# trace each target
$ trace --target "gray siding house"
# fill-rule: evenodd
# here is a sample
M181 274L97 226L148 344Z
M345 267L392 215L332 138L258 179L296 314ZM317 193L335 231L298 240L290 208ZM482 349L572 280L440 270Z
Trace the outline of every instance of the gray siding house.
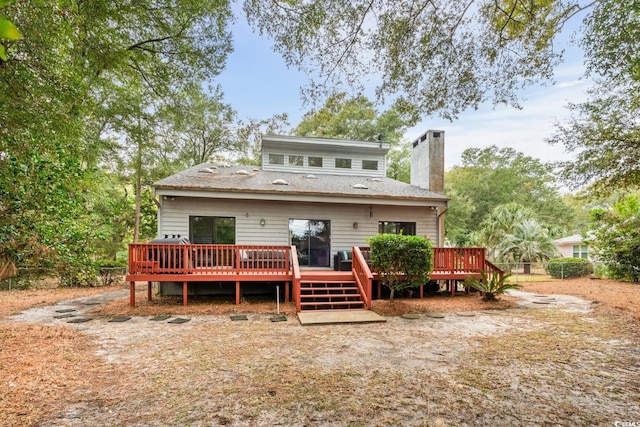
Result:
M350 251L352 247L365 245L368 237L380 232L414 234L428 237L435 246L443 246L443 225L448 199L443 193L444 157L444 131L429 130L412 142L412 163L411 184L403 183L386 177L386 157L389 147L387 143L271 135L264 135L262 139L262 167L201 164L156 182L154 188L160 204L158 212L158 236L186 236L195 244L257 244L296 245L301 267L334 268L334 255L342 251Z

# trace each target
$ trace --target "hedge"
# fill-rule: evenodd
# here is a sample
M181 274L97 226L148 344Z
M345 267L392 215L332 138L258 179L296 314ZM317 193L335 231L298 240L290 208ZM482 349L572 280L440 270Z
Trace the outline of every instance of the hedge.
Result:
M591 262L582 258L557 258L549 260L547 267L547 271L551 276L564 279L564 278L581 277L586 276L593 273L593 266Z

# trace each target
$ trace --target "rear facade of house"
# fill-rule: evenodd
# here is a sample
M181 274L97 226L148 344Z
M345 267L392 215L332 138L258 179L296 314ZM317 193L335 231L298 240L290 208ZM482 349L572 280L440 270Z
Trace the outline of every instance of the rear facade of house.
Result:
M301 268L335 268L338 254L351 250L352 246L364 246L368 237L381 232L426 236L437 246L442 246L444 217L448 200L443 194L444 154L444 132L431 130L412 142L412 184L403 183L386 177L386 157L389 147L387 143L269 135L262 136L262 167L202 164L161 180L154 185L160 204L158 215L158 233L160 237L187 237L193 244L236 244L295 245Z

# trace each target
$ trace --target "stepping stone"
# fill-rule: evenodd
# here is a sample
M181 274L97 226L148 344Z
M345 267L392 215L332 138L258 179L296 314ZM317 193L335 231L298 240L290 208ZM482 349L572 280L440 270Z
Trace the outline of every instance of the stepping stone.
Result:
M67 314L63 314L54 316L54 319L60 319L74 317L78 316L75 314L68 313Z
M456 315L464 317L474 317L476 314L472 312L457 312Z
M247 316L245 315L231 315L230 317L232 321L244 321L248 320Z
M59 309L61 310L56 310L57 313L68 313L78 311L75 309Z
M413 320L418 319L421 317L419 314L413 313L409 313L401 315L402 318L407 319Z
M131 319L131 317L125 316L119 316L121 317L116 317L109 320L108 322L125 322Z
M168 315L159 315L154 317L149 319L149 320L154 321L163 321L168 319L172 316Z
M436 313L428 313L427 312L426 317L440 319L445 317L445 315L444 314Z
M191 320L192 319L180 318L176 318L166 323L175 324L180 324L185 323Z
M99 302L86 302L82 304L86 306L91 306L98 305L101 303Z
M532 303L537 304L551 304L551 301L532 301Z
M91 318L75 318L68 321L66 322L69 323L84 323L89 321L93 319Z
M287 321L287 317L284 315L280 315L272 317L270 319L271 322L280 322Z

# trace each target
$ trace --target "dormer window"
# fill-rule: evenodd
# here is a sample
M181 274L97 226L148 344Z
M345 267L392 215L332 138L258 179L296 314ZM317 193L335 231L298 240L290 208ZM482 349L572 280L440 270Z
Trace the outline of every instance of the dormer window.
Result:
M335 167L338 168L347 169L351 169L351 159L341 158L336 158L335 161Z
M363 160L362 163L362 169L365 170L378 170L378 161L376 160Z
M320 157L309 156L308 160L310 168L311 167L323 167L323 159L324 158Z
M269 154L269 164L272 165L284 165L284 155L282 154Z
M289 155L289 166L298 166L302 167L303 165L303 163L304 157L300 155Z

